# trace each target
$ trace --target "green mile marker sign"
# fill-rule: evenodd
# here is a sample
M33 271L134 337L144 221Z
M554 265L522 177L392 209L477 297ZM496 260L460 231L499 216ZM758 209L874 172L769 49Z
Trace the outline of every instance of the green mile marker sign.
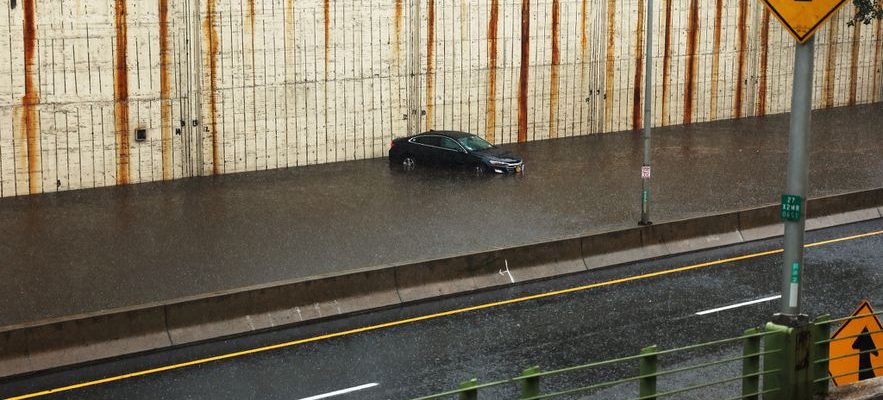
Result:
M785 194L787 195L782 195L781 210L781 218L786 221L796 222L800 220L803 210L803 199L799 196Z

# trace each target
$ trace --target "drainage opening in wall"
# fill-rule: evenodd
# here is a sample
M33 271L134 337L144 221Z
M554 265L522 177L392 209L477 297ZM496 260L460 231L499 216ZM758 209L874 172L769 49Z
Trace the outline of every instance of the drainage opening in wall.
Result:
M135 132L135 140L138 142L142 142L146 140L147 138L147 130L145 129L136 129Z

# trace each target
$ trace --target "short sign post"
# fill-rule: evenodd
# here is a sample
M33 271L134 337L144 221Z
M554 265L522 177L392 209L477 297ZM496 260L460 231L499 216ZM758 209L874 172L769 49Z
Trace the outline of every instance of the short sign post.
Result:
M785 222L785 234L784 259L782 275L782 316L792 319L791 325L795 325L801 312L800 306L801 288L800 284L804 259L803 254L805 227L805 201L808 183L808 154L811 119L814 46L813 34L845 4L848 0L761 0L765 5L795 38L798 43L795 48L794 76L790 120L788 168L786 183L786 194L782 198L781 215Z
M844 322L831 337L830 350L829 372L835 385L842 385L883 376L883 326L866 300L852 314L852 318Z

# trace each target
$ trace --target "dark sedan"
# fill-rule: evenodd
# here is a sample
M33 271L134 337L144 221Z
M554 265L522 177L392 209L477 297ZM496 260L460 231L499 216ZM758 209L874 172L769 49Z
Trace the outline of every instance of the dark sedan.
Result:
M467 168L477 173L491 172L500 173L522 173L524 166L523 160L519 156L496 147L478 136L469 133L450 131L431 131L417 135L393 140L389 152L389 159L392 164L399 165L406 170L414 169L417 165L456 167Z

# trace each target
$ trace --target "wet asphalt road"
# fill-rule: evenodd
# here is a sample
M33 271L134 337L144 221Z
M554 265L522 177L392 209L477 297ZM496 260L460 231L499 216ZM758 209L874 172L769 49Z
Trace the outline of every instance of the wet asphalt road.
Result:
M155 303L254 286L464 254L597 232L634 227L639 218L642 146L640 133L618 133L506 146L524 155L528 172L522 177L477 177L445 171L402 174L388 168L385 158L272 171L14 198L0 200L0 328L79 314ZM654 131L651 205L653 220L661 222L777 203L784 186L787 143L787 115L663 128ZM814 113L810 181L810 197L877 188L883 183L882 103L865 106L821 111Z
M71 391L44 398L48 399L298 399L376 382L378 386L331 399L407 399L453 388L459 382L474 377L486 382L513 376L529 365L552 369L636 354L643 346L655 344L664 349L740 335L745 329L763 324L780 307L777 300L701 316L697 312L780 294L781 255L773 255L609 286L380 329ZM717 260L779 248L782 239L773 239L626 265L564 277L287 328L229 340L201 344L15 380L0 381L0 397L21 394L179 362L464 307ZM836 317L849 314L863 298L883 310L883 234L806 249L804 312L812 316L828 313ZM573 374L543 383L545 389L568 388L634 375L637 367L635 362ZM670 369L741 354L739 346L725 346L660 358L662 368ZM739 374L738 363L710 371L663 378L658 385L662 391ZM807 233L807 243L883 230L883 219ZM614 399L634 397L635 385L623 385L575 398ZM728 386L674 398L706 399L736 396L738 387ZM485 394L485 399L514 398L512 389Z

